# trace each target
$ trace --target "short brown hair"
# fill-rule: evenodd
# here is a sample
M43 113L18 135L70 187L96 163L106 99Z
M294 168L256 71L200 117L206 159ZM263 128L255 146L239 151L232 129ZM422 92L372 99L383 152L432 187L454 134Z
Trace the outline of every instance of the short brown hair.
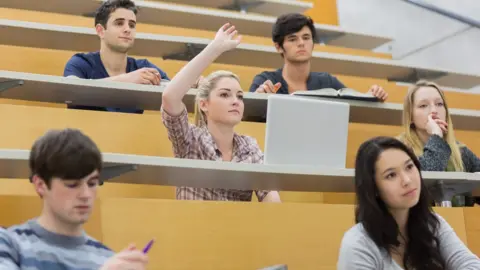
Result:
M95 19L94 21L95 25L100 24L105 28L110 17L111 13L115 12L117 9L122 8L129 10L130 10L136 14L137 14L137 7L136 7L134 2L130 0L109 0L104 2L103 2L99 8L97 10L95 14Z
M29 164L32 178L35 174L43 179L48 187L50 187L51 180L55 177L72 180L77 179L81 179L96 170L101 171L102 167L102 158L101 153L96 144L87 136L79 130L67 128L62 130L51 130L35 141L30 153Z
M309 28L311 32L314 44L317 40L317 35L313 20L309 17L299 13L288 13L282 15L278 17L275 23L272 28L272 38L273 42L278 44L282 49L283 47L284 41L287 36L295 33L301 30L305 25Z

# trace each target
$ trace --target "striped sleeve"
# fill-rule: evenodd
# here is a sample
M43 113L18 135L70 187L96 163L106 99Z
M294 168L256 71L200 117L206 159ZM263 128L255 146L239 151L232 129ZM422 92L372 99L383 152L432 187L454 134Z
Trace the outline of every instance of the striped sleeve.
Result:
M18 264L19 262L19 254L13 239L8 231L3 228L0 228L0 270L13 270L20 269Z

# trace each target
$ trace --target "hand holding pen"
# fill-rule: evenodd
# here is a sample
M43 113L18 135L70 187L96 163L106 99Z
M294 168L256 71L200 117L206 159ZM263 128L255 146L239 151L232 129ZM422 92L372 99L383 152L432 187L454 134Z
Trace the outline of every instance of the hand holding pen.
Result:
M102 266L101 270L120 270L124 269L135 270L145 270L147 266L148 262L148 258L147 253L151 248L155 240L151 240L147 244L142 251L139 250L132 244L122 251L116 254L112 257Z

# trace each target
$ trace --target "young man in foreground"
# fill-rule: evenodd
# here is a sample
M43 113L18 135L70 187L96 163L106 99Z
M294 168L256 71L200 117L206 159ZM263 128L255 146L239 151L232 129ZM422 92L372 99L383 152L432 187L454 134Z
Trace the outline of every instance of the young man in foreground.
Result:
M102 167L102 158L99 150L93 141L78 130L70 129L50 131L36 141L31 150L29 161L31 173L31 181L37 193L43 200L43 209L39 217L6 229L0 228L0 269L10 270L21 269L38 270L42 269L103 270L123 269L144 270L148 260L147 256L132 246L116 254L101 243L87 235L83 229L83 224L87 222L91 214L96 196L97 188L101 183L100 174Z

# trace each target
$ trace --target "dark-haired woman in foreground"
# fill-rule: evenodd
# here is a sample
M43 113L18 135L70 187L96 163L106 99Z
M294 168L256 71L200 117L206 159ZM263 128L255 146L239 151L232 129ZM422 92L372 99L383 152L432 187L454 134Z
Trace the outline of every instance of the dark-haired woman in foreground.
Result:
M357 201L356 214L356 225L346 232L342 241L338 264L340 270L353 269L357 270L370 269L398 270L403 269L452 269L458 269L467 270L480 269L480 260L461 241L447 222L440 216L434 213L430 206L430 200L420 172L420 164L414 153L402 143L396 139L387 137L377 137L363 143L358 150L355 168L355 181Z

